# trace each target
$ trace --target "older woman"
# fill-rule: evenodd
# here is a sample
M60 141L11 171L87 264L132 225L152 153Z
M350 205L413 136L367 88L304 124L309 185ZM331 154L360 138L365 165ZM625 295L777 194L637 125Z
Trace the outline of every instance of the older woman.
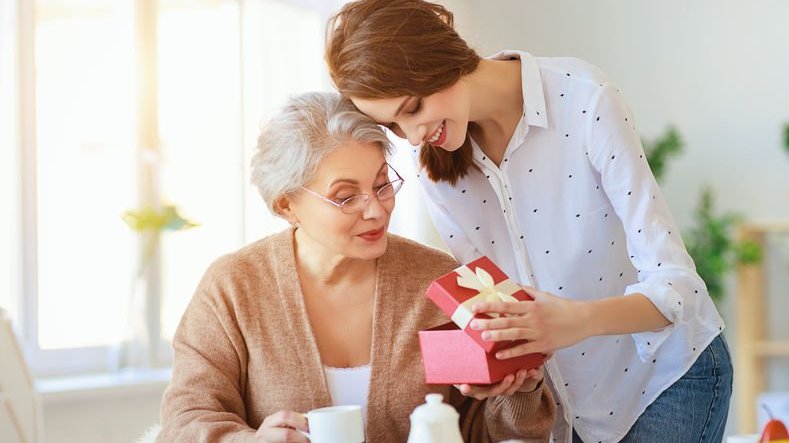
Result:
M430 281L457 266L451 256L387 233L395 195L404 181L385 161L391 146L379 126L332 93L310 93L294 99L263 129L252 164L252 179L271 211L291 222L291 228L258 241L216 261L204 275L173 339L175 353L172 383L165 394L162 406L163 428L158 441L206 441L307 442L297 430L308 430L305 411L334 404L365 405L367 442L404 442L408 437L410 413L429 392L440 392L460 413L464 440L482 442L512 438L547 439L555 411L551 397L541 383L542 371L523 371L480 393L467 397L453 387L426 386L415 332L446 322L445 316L422 295Z

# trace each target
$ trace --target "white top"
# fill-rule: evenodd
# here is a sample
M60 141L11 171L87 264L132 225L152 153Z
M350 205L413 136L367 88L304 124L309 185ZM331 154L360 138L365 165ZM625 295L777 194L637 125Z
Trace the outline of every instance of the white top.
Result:
M525 52L503 51L490 58L497 59L521 58L524 113L508 145L499 168L472 142L474 162L482 171L473 170L453 187L444 182L432 183L423 172L418 174L432 219L444 241L459 262L466 263L486 254L514 280L572 300L594 300L616 295L644 293L673 325L662 331L619 336L597 336L558 352L546 366L560 411L553 437L570 443L572 425L584 441L619 441L649 404L687 371L700 353L725 327L681 240L679 232L649 168L631 114L619 90L595 67L575 58L536 58Z
M326 377L328 387L332 400L333 406L350 405L358 405L362 407L366 417L366 405L369 388L371 365L365 365L363 366L348 368L337 368L324 366L324 370Z

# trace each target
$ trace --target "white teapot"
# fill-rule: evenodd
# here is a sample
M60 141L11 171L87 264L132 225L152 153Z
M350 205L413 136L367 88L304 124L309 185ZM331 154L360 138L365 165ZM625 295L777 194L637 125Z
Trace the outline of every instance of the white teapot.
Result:
M410 417L411 427L407 443L463 443L459 425L459 414L452 406L443 403L443 396L440 394L428 394L426 397L426 403L415 408Z

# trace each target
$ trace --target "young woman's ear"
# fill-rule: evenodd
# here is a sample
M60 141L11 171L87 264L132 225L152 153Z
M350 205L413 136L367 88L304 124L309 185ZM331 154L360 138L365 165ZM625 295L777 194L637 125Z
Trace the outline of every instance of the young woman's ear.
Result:
M276 214L283 218L287 221L293 226L297 227L301 224L292 206L292 202L288 195L282 195L275 200L273 204L273 208Z

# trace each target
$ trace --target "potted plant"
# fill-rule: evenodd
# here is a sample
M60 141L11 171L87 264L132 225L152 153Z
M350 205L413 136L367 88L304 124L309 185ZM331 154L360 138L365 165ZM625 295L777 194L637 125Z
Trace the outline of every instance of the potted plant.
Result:
M732 212L718 213L715 208L714 191L707 185L702 188L694 215L693 223L685 232L683 238L688 252L694 260L698 274L704 280L711 298L717 303L722 300L724 293L724 276L738 263L753 263L761 260L761 248L752 242L743 242L733 239L733 229L741 219L740 215ZM642 141L648 162L656 179L660 181L665 173L668 161L682 152L684 148L684 141L675 127L669 127L664 134L652 142ZM785 130L787 146L789 146L789 124Z
M129 228L139 236L141 248L137 268L133 276L126 308L127 317L124 327L124 338L117 350L116 369L135 367L148 367L156 365L159 358L161 298L160 294L159 253L161 236L163 232L185 230L198 226L198 224L182 216L175 205L166 205L158 208L150 206L125 211L122 215L122 219Z

